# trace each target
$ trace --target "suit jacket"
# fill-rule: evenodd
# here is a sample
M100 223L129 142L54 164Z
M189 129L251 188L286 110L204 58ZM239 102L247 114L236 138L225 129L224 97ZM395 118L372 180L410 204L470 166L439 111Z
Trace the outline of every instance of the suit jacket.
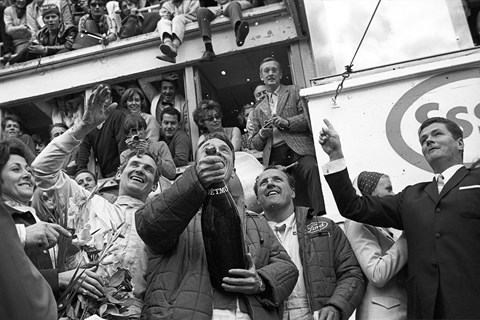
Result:
M305 112L307 108L307 103L305 99L299 95L300 88L295 85L284 86L280 85L278 92L278 99L276 115L289 120L290 126L288 130L279 130L280 136L293 151L300 155L315 155L315 151L312 134L309 129L308 120L307 116ZM269 164L273 138L264 139L260 137L259 132L265 121L272 117L267 96L258 104L253 112L252 121L253 130L252 141L252 146L256 149L263 152L263 165Z
M380 198L373 196L361 197L357 196L348 176L347 169L325 176L332 191L341 214L350 219L378 226L391 227L405 230L408 244L408 275L407 283L408 305L408 317L418 319L431 319L436 316L448 319L480 319L480 278L478 274L480 267L480 168L470 170L462 166L445 185L439 195L435 182L425 182L406 187L400 194Z

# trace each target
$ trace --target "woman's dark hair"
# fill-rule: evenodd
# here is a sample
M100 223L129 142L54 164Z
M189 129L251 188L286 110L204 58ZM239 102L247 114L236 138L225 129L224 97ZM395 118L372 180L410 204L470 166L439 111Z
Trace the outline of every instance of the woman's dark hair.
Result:
M203 133L208 133L208 131L204 123L204 119L206 115L208 110L214 110L220 113L222 112L220 104L218 102L211 100L203 100L201 101L200 101L197 107L194 111L193 116L194 121L199 128L202 134Z

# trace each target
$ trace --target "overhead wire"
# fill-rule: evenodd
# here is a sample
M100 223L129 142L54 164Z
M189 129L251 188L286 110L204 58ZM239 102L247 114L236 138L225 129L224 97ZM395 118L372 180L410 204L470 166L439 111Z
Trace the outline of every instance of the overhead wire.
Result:
M345 66L346 71L342 74L342 79L338 86L336 90L335 95L332 99L332 100L335 106L337 97L343 89L343 85L345 81L350 75L350 74L354 72L353 69L353 63L360 48L368 31L371 24L380 4L382 0L379 0L375 8L366 28L354 54L349 65Z

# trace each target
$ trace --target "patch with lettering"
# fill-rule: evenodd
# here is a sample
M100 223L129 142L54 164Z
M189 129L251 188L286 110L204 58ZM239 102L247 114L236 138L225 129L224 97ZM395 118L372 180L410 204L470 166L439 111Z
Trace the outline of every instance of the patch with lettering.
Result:
M322 221L318 222L315 222L308 224L306 228L307 232L307 234L312 234L319 233L328 226L328 222Z

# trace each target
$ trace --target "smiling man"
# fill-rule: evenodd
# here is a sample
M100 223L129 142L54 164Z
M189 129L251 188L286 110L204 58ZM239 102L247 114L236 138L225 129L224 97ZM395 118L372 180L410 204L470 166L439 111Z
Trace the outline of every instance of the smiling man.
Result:
M270 227L292 259L299 271L300 275L293 291L284 303L284 320L296 319L300 320L321 319L339 320L349 318L355 309L360 303L364 293L365 285L363 274L353 251L344 233L332 220L315 215L312 209L294 206L293 200L295 196L295 182L293 177L274 166L266 168L257 178L254 187L255 193Z
M133 278L132 282L135 296L141 300L145 289L146 255L143 242L135 231L134 220L134 212L143 205L149 193L155 189L159 178L157 167L154 157L148 153L131 153L121 165L118 171L119 181L118 199L113 204L96 194L86 204L85 228L75 231L81 239L87 231L101 234L112 226L116 228L123 224L123 238L117 239L116 246L122 250L116 254L121 256L120 260L116 259L116 267L129 269ZM107 118L109 113L113 111L116 104L108 105L110 92L107 86L99 85L93 92L85 109L82 120L63 134L54 139L50 143L36 159L32 165L39 187L45 191L54 192L64 203L68 203L71 197L87 198L91 193L79 185L61 170L63 162L73 150L79 146L83 138ZM100 267L99 273L107 272ZM84 241L89 241L87 236Z
M298 276L296 268L269 228L265 220L254 212L245 212L243 190L234 172L234 158L233 145L223 133L215 133L198 147L195 165L190 166L172 186L153 199L137 212L136 223L138 232L149 248L152 255L149 260L149 283L141 318L148 319L178 319L213 320L228 319L277 320L281 319L281 304L290 293ZM227 185L236 203L243 224L245 247L249 249L245 259L249 264L248 269L230 269L231 277L223 277L222 290L212 287L201 229L201 211L209 186L223 180ZM206 149L213 146L217 151L217 155L207 155Z
M356 221L384 227L391 227L405 231L408 247L408 271L407 290L408 302L407 306L409 319L480 319L480 306L477 301L480 294L480 279L478 275L480 264L480 169L473 166L467 169L463 164L464 141L462 131L458 125L452 121L441 117L434 117L423 122L418 132L423 155L435 173L433 181L423 182L407 187L399 194L385 197L372 196L358 197L348 176L339 136L329 121L324 119L326 126L320 133L319 142L331 160L323 167L326 179L333 193L340 212L343 216Z
M192 150L190 138L184 131L180 130L181 124L181 115L179 111L172 107L167 107L162 110L160 114L161 123L161 140L165 141L167 144L176 167L187 166L192 156Z

